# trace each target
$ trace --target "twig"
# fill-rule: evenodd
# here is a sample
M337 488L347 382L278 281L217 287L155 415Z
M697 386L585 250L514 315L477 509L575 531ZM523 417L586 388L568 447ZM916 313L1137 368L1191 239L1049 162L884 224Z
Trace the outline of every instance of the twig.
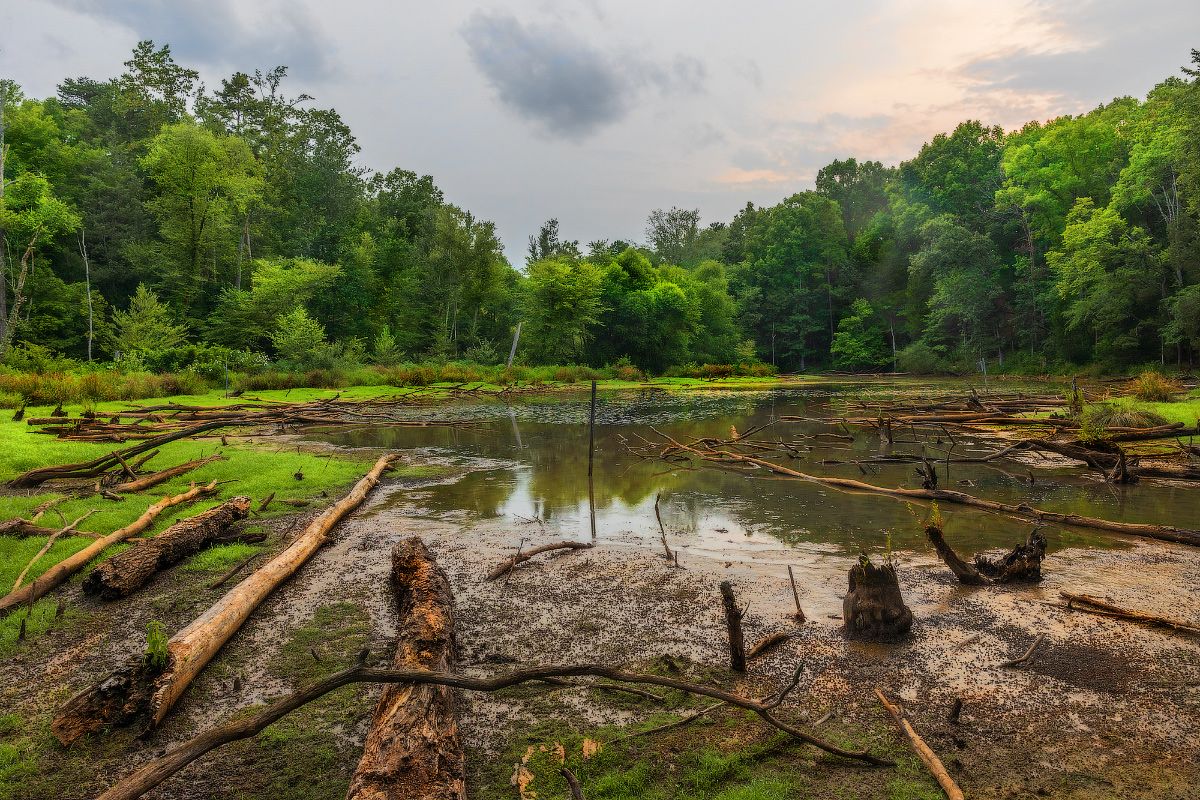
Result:
M572 541L563 541L561 542L548 544L533 548L528 551L518 553L505 561L488 573L487 580L494 580L512 572L516 566L529 560L538 554L558 549L589 549L595 546L592 542L585 543Z
M206 586L207 589L214 589L218 588L256 559L263 555L262 551L253 554L230 569L216 580Z
M776 632L765 637L752 647L746 655L746 661L750 661L788 640L790 638L790 634L786 632Z
M1045 638L1045 634L1039 634L1034 640L1027 650L1019 657L1002 662L996 666L1002 668L1015 667L1021 665L1031 657L1037 648L1041 645Z

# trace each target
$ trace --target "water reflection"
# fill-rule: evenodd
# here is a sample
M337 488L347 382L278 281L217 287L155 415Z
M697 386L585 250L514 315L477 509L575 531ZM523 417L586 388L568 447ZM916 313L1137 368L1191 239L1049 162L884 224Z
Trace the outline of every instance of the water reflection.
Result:
M718 553L778 547L780 541L813 553L844 554L882 549L887 533L896 549L924 549L919 518L925 511L887 497L844 493L813 484L714 471L636 457L625 443L658 437L657 431L682 440L703 436L728 436L731 427L744 431L786 415L818 417L834 413L853 387L820 390L678 395L636 393L602 396L596 432L595 494L598 536L630 531L658 537L653 510L655 495L662 493L664 520L672 535L695 536L690 546ZM375 446L418 451L425 457L448 459L476 470L455 482L431 488L419 500L417 513L540 521L559 530L587 533L587 399L538 399L520 404L476 403L439 408L438 415L477 420L475 426L446 428L360 428L334 432L321 437L343 446ZM1186 489L1149 483L1115 488L1072 469L1041 471L1031 487L1022 465L953 465L947 478L941 465L942 485L992 499L1026 503L1057 511L1191 527L1200 525L1196 505ZM917 444L889 444L862 432L852 442L812 439L799 459L777 458L805 472L861 478L880 485L917 486L911 463L860 467L851 464L821 466L823 459L847 461L876 453L919 451ZM951 506L942 510L950 533L966 550L1008 545L1025 534L1030 523ZM1050 530L1051 549L1077 545L1114 546L1120 540L1071 530ZM780 422L761 434L763 438L792 440L799 434L827 433L830 428L814 423ZM989 444L961 443L955 453L991 450Z

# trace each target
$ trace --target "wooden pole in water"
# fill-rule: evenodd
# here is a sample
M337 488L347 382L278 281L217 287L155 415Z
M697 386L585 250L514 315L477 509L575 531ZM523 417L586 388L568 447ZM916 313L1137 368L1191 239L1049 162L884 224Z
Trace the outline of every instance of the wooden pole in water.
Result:
M594 430L596 413L597 381L592 379L589 418L589 443L588 466L588 483L590 530L592 538L596 539L596 528L593 475L594 451Z

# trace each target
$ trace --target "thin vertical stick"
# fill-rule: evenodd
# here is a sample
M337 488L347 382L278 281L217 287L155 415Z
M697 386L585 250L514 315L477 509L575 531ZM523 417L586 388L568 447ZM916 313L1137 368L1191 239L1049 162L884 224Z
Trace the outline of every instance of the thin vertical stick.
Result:
M788 572L795 603L796 609L795 617L798 622L806 622L806 617L801 606L792 567L789 563L788 568Z
M593 476L594 448L594 431L596 411L597 382L592 379L589 418L589 439L588 472L589 513L591 537L596 539L596 525Z
M730 667L734 672L746 673L746 658L743 633L741 623L744 612L737 607L730 581L723 581L720 585L728 632L730 655Z

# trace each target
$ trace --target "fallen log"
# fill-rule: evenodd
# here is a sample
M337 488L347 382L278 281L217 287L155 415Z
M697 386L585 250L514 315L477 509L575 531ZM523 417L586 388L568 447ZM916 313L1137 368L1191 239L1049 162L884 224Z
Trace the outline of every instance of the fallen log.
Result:
M908 500L926 500L958 504L992 512L1036 521L1109 532L1192 545L1200 547L1200 530L1179 528L1175 526L1113 521L1073 514L1046 511L1023 504L1012 504L978 498L956 490L891 488L847 478L809 475L765 460L728 451L698 451L665 437L679 449L686 451L703 460L712 461L728 460L754 464L775 474L847 491L872 493Z
M96 509L92 509L64 527L49 536L43 546L27 564L17 577L12 587L12 591L19 589L28 573L33 567L51 548L56 540L62 536L71 533L87 518L96 512Z
M347 495L315 518L287 548L243 580L194 621L170 638L167 645L168 657L166 667L157 673L148 670L139 654L91 687L74 696L65 703L52 723L52 731L62 744L68 745L87 734L112 725L123 725L142 718L146 728L157 727L190 683L267 597L297 571L327 542L330 530L361 503L397 457L389 454L381 457Z
M360 760L350 783L347 800L419 800L423 798L466 800L464 755L458 732L454 693L450 687L431 684L410 685L394 684L385 689L376 706ZM419 669L450 673L456 665L453 600L448 580L419 538L413 537L395 546L392 552L392 580L397 593L399 616L399 636L392 665L396 670Z
M26 538L38 536L51 536L55 534L57 529L37 525L31 521L20 518L15 518L0 522L0 536L8 536L18 538Z
M925 530L927 537L935 549L939 557L950 569L960 582L968 585L983 586L992 585L993 581L988 577L982 574L973 566L962 559L949 545L945 540L941 528L936 525L931 524L926 526Z
M171 479L187 473L214 461L226 460L224 456L219 454L215 454L207 457L186 462L179 465L109 487L109 491L117 493L131 493L145 490Z
M965 800L962 791L948 773L940 759L916 732L905 716L902 708L888 700L881 690L876 688L875 693L887 712L902 730L916 754L933 776L949 800Z
M1060 596L1067 601L1067 608L1141 623L1200 635L1200 625L1171 619L1143 612L1127 610L1090 595L1060 591Z
M210 544L234 522L247 517L251 500L247 497L235 497L216 507L176 523L158 535L140 542L138 546L111 557L98 565L84 580L82 586L83 591L107 600L127 596L145 584L158 572L199 551Z
M32 582L0 599L0 615L22 604L32 603L63 583L111 545L124 541L149 529L159 514L169 508L202 497L211 496L217 492L217 485L215 481L203 487L194 486L187 491L178 495L165 497L152 505L134 522L94 541L79 551L57 563Z
M203 423L154 437L119 451L85 462L37 468L23 473L10 481L9 485L15 488L29 488L38 486L47 481L57 479L96 477L114 467L123 464L123 459L151 450L167 443L192 436L207 431L233 424L251 424L245 421L231 420L217 420Z
M527 561L540 553L563 549L569 549L580 550L594 548L594 543L589 542L563 541L539 546L523 552L518 553L503 562L488 573L486 579L490 581L504 576L518 565Z
M772 713L776 706L774 699L765 701L742 696L714 686L695 684L658 675L633 673L597 664L584 664L527 668L491 677L472 677L421 670L390 670L371 668L365 665L367 654L364 650L357 664L274 702L254 715L237 714L232 719L171 748L163 755L150 761L98 796L97 800L136 800L205 754L226 744L254 736L289 713L343 686L362 682L440 685L470 691L493 692L525 683L561 677L595 676L619 682L660 686L714 699L752 712L777 729L833 755L878 766L895 766L894 762L866 751L847 750L783 721Z

